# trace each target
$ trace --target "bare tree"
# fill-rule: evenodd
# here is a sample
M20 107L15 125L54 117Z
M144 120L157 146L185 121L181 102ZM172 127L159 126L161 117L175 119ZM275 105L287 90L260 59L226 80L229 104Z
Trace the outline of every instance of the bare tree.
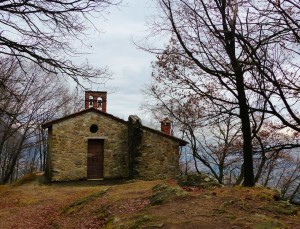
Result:
M251 4L251 8L260 14L262 20L261 25L261 33L255 39L251 40L244 38L242 33L238 34L241 45L249 57L248 61L251 62L257 74L253 74L253 84L256 86L247 85L253 92L257 94L265 101L266 106L262 109L253 106L252 110L266 113L269 116L275 117L281 124L283 128L287 126L299 132L300 130L299 126L300 122L298 108L300 104L299 95L300 84L299 83L299 71L300 69L299 52L300 12L300 8L297 1L292 0L282 1L273 1L269 0L257 5Z
M266 15L271 18L275 16L276 15L280 15L279 20L276 22L281 24L280 25L286 28L288 28L289 33L292 35L289 39L291 38L293 43L295 41L300 44L300 37L299 33L300 23L299 12L300 8L299 3L297 0L283 0L285 1L280 0L276 1L272 0L267 0L267 1L271 6L272 4L272 9L265 13L269 13ZM270 13L272 14L274 15L270 15Z
M88 64L76 65L71 60L66 58L78 54L78 48L71 46L75 39L83 44L83 39L89 23L92 26L91 18L99 15L110 6L118 4L121 0L67 0L63 1L51 0L32 1L26 0L24 1L4 0L0 2L0 52L1 56L13 56L21 60L25 58L38 65L46 72L59 73L70 76L78 83L80 78L87 79L102 77L106 70L104 69L92 69Z
M254 180L252 150L251 125L249 115L249 107L246 94L245 79L245 68L248 68L242 63L245 58L236 39L235 34L242 24L239 16L238 5L227 1L195 1L181 0L177 1L161 0L159 2L163 14L164 20L170 22L160 26L162 29L172 32L176 41L176 47L171 50L176 51L177 55L187 59L193 66L193 72L196 73L200 81L204 82L205 87L198 87L199 91L202 95L208 95L216 101L230 104L235 104L239 107L235 114L241 119L241 128L243 136L244 180L243 184L246 186L254 186ZM217 82L222 91L226 91L225 96L219 97L213 96L210 89L207 85L213 82L215 87ZM165 52L166 56L173 53ZM210 81L205 82L204 78ZM213 80L209 80L209 78L214 78Z
M300 202L299 182L300 178L300 161L299 156L296 156L292 154L282 154L280 158L277 162L278 164L277 166L272 172L273 177L269 181L270 183L275 182L278 189L280 189L281 193L281 197L290 201L290 202L299 204Z
M240 119L243 136L243 185L248 186L253 186L256 180L253 169L253 141L265 120L275 117L282 122L283 126L288 126L298 131L299 124L297 110L299 88L298 83L298 65L294 57L298 55L298 49L297 34L299 34L299 7L291 8L296 2L292 0L280 2L282 1L238 1L216 0L212 1L200 0L193 1L187 0L158 0L161 11L161 20L155 23L156 32L167 32L173 36L169 44L162 52L154 48L149 51L158 53L160 65L167 74L160 76L161 80L165 77L179 85L187 85L198 94L207 98L219 107L220 111L236 116ZM174 89L180 91L180 86Z
M0 173L0 183L6 183L18 177L18 171L29 172L38 169L43 169L45 162L44 162L47 151L46 142L46 133L42 131L40 127L41 123L58 116L74 99L68 88L65 85L64 81L50 74L46 74L39 66L22 62L22 69L16 59L10 58L7 62L4 58L0 65L2 79L6 82L6 90L1 90L0 97L2 111L0 117Z
M200 83L188 73L192 67L186 62L180 62L183 60L173 52L167 51L173 54L168 56L164 53L153 66L152 82L145 91L148 99L143 108L153 114L155 119L161 120L163 117L168 116L172 118L175 129L179 133L183 132L186 140L190 140L189 148L184 149L185 156L182 164L184 169L188 167L184 163L186 159L189 159L189 168L191 164L190 158L194 159L193 171L204 171L208 172L217 179L220 183L229 185L241 183L243 178L242 151L242 139L240 133L240 124L237 117L229 112L231 110L228 104L224 103L222 109L216 105L211 97L205 96L199 93L200 89L197 89ZM289 180L290 174L287 169L283 170L285 158L290 158L294 156L296 148L299 147L299 133L289 128L282 129L280 124L271 119L264 119L265 113L251 113L252 135L253 149L255 182L258 182L265 186L275 187L277 182L281 182L279 188L286 189L284 186L288 187L288 194L285 198L293 191L297 191L294 180L287 182L283 185L282 179ZM220 96L218 90L214 90L212 96ZM168 58L172 60L168 62Z
M186 84L182 82L180 83L174 80L161 79L158 75L153 74L152 84L145 92L150 100L144 104L144 109L151 111L155 119L161 120L165 116L171 117L173 122L174 132L183 133L183 137L191 143L184 149L186 154L184 158L185 161L192 159L194 163L193 168L198 172L205 170L213 176L219 183L224 184L224 179L229 177L229 173L235 170L236 174L241 172L241 161L242 151L240 123L236 117L220 112L217 107L206 98L197 94ZM151 101L152 97L156 100ZM164 71L160 74L164 75Z

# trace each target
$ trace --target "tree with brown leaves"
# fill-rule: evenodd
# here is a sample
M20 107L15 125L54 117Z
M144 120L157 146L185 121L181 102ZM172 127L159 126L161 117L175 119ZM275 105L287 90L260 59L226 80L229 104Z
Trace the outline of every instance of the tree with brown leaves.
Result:
M253 186L255 182L253 162L253 138L259 138L258 134L265 120L272 118L282 123L282 127L287 126L299 132L299 123L297 110L299 89L298 85L299 71L299 63L295 59L298 55L297 48L299 44L297 37L299 33L299 7L291 8L296 2L292 0L286 1L263 1L215 0L211 1L203 0L192 1L188 0L158 0L159 4L161 20L155 23L156 32L166 32L172 35L169 45L161 53L156 49L149 50L158 54L158 66L160 70L154 73L158 83L166 79L170 81L170 87L165 89L178 94L188 94L192 91L199 96L204 96L216 106L220 113L226 113L238 117L240 121L243 139L243 186Z

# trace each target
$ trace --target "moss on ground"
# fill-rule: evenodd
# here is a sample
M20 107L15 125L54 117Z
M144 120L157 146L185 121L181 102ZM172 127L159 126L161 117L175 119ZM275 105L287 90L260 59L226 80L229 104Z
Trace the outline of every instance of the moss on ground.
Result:
M276 221L264 221L266 222L261 222L254 225L253 228L256 229L280 229L285 227L282 227L282 225Z
M137 215L133 220L133 221L129 228L131 229L135 229L139 228L152 220L153 217L148 215Z
M31 182L15 187L9 185L0 187L0 216L1 228L104 228L108 229L113 228L221 228L227 229L238 228L272 229L277 228L300 228L300 208L283 201L274 201L274 191L261 187L248 188L242 187L221 187L205 189L201 188L192 189L188 194L173 180L160 180L158 181L138 181L109 185L105 185L76 182L65 184L57 183L49 185L39 185L35 182ZM35 220L41 218L44 220Z
M105 227L110 227L114 221L115 219L115 217L109 209L109 206L108 205L104 205L102 206L95 211L95 214L97 218L98 219L104 222L102 223L107 226Z
M85 197L79 199L75 201L68 206L63 209L63 213L66 214L72 214L81 210L84 206L85 205L104 195L107 191L109 189L105 189L98 192L92 193L92 194Z
M183 196L187 196L188 194L188 193L181 189L177 187L174 187L168 186L164 184L160 184L158 185L157 185L152 188L153 194L150 199L150 204L153 205L158 205L166 202L176 197Z
M293 205L286 201L276 201L278 202L273 202L265 208L269 211L276 214L287 215L291 215L296 216L298 213L299 208L294 205Z
M258 222L253 225L253 229L279 229L288 228L287 226L283 224L272 218L268 217L265 215L255 214L255 217L260 219L261 221L262 222Z

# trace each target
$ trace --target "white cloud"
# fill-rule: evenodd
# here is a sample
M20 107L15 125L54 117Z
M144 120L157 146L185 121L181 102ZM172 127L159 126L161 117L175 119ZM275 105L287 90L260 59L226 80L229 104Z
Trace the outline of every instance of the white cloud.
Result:
M151 69L151 63L155 58L154 56L138 49L132 42L132 38L138 39L146 35L147 28L145 24L146 17L151 16L153 13L145 1L137 0L128 0L123 3L128 5L117 8L110 9L110 14L106 16L106 22L102 19L97 19L95 25L105 32L101 33L95 32L87 42L91 48L92 54L86 56L90 64L96 67L108 66L113 75L113 79L107 83L107 87L117 89L112 94L108 90L108 112L126 120L130 114L138 114L142 119L147 117L139 108L143 100L143 96L141 92L145 84L150 81ZM89 89L96 90L107 90L104 88L99 88L99 86L95 86Z

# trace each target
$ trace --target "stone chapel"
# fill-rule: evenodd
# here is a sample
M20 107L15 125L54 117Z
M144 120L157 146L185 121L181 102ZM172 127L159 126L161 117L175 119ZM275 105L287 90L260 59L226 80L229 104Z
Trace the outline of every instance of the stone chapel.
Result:
M127 122L124 120L107 113L107 92L99 91L85 91L85 109L78 112L43 124L42 127L48 129L48 152L45 175L52 181L85 180L112 179L140 179L147 180L173 178L179 175L179 147L185 146L187 142L171 135L171 121L167 118L161 121L161 131L156 130L142 125L141 121L137 115L130 115Z

